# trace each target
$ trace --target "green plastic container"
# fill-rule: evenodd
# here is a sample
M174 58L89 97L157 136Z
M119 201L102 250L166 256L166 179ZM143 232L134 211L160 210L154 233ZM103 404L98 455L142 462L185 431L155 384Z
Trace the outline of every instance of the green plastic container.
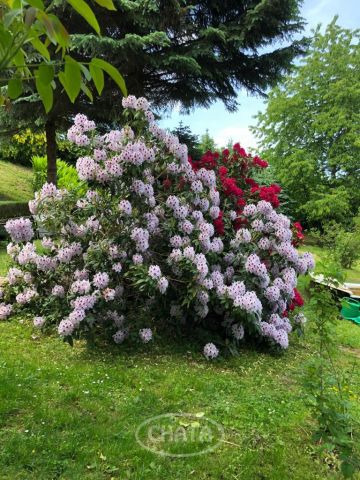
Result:
M342 300L342 304L341 315L343 318L351 321L355 323L360 325L360 302L354 299L350 298L347 298Z

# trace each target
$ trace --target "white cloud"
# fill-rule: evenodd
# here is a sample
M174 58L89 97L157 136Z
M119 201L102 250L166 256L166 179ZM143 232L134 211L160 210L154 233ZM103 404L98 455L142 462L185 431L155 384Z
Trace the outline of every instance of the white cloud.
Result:
M304 5L305 15L312 23L313 24L322 21L322 17L329 12L329 8L332 1L330 0L323 0L314 5L312 1L307 0ZM334 16L334 14L331 15Z
M228 127L221 129L215 134L214 139L216 143L220 148L226 145L230 139L235 143L239 142L241 146L248 150L257 148L257 145L255 137L247 127Z

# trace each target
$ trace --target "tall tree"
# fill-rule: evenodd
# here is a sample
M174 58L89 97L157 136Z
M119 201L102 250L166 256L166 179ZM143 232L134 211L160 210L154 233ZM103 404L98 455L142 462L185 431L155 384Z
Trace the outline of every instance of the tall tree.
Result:
M183 143L187 145L190 157L194 160L199 160L203 152L200 147L199 139L197 135L193 134L189 126L184 125L182 121L180 121L179 125L171 132L178 137L181 143Z
M79 33L72 39L83 59L102 55L123 72L132 93L146 96L161 108L169 108L179 101L184 109L190 109L196 106L208 107L213 101L222 100L229 110L236 110L237 91L242 87L252 93L261 94L270 86L275 84L289 68L295 55L304 52L305 40L290 42L293 35L301 31L304 24L299 14L299 6L302 0L204 0L200 1L186 0L116 0L117 11L109 13L99 9L95 10L101 24L106 25L106 35L98 38L89 30L88 26L73 15L69 19L73 27L70 31Z
M160 110L170 108L179 101L183 109L188 110L198 105L207 107L216 100L221 99L229 110L235 110L237 106L236 98L238 89L242 87L255 94L262 94L268 86L272 85L289 69L294 56L304 51L305 40L291 42L292 36L302 30L303 22L299 15L300 0L204 0L197 2L186 0L114 0L116 11L108 11L93 4L93 10L102 28L102 36L95 35L86 21L69 7L66 1L57 2L56 15L64 22L70 34L72 45L72 55L76 60L85 64L95 57L106 60L120 70L124 76L130 93L147 96ZM73 107L63 95L60 88L55 92L56 101L50 117L39 117L34 98L29 91L28 99L32 102L31 109L26 101L17 101L9 114L9 118L22 118L23 123L42 125L49 120L59 129L75 110L82 111L100 122L119 118L121 94L114 84L106 78L101 97L95 95L93 104L81 91ZM97 84L103 86L101 77Z
M200 146L200 150L204 153L210 151L214 151L216 147L215 142L215 140L210 136L209 131L207 128L206 131L201 137Z
M278 178L286 188L296 205L296 213L311 224L329 220L344 221L351 215L356 213L360 205L360 144L359 140L360 128L360 31L340 28L335 17L323 35L319 26L315 32L308 55L303 61L285 81L270 93L265 113L258 114L258 124L254 131L259 138L263 156L270 162Z

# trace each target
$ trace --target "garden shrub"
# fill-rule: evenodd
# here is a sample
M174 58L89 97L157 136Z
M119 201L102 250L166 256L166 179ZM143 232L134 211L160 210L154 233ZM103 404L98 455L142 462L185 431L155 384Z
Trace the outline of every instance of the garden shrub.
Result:
M32 132L31 129L24 129L22 132L15 134L10 138L1 142L1 158L6 161L29 167L31 159L34 155L44 155L46 150L46 138L44 132L36 133Z
M346 230L343 226L333 221L326 223L323 227L322 231L316 230L312 230L312 235L316 239L319 246L330 249L330 253L336 261L338 261L342 268L351 268L360 258L360 233L359 216L352 218L352 225L350 225L350 230Z
M27 202L4 201L0 201L0 219L2 220L6 219L10 219L14 217L30 216L29 206Z
M360 232L357 231L353 232L348 232L343 230L343 231L339 233L336 239L334 254L335 257L339 262L342 267L350 269L360 258Z
M75 167L62 160L57 159L57 184L59 188L66 188L69 190L73 190L78 189L84 184L79 179L78 174ZM42 187L47 181L47 160L46 156L38 157L40 156L35 156L32 158L33 176L33 185L34 191L39 191Z
M46 183L29 204L35 220L23 219L8 222L7 228L12 240L7 249L14 263L7 274L8 283L1 293L0 319L24 309L34 315L34 326L44 329L56 326L60 335L69 341L78 336L106 332L118 344L137 333L143 342L151 341L152 327L164 323L193 327L201 324L211 341L215 322L217 338L227 339L224 345L235 346L245 338L284 349L288 347L288 335L293 328L301 328L304 319L293 310L304 303L296 287L298 274L305 274L315 264L310 253L299 254L295 247L302 234L300 224L292 225L286 216L278 212L280 187L274 184L262 188L250 175L254 169L268 167L259 157L250 157L239 144L221 154L208 152L197 163L189 159L186 145L180 144L177 137L158 127L145 99L129 96L123 100L125 127L101 135L97 134L94 122L79 114L67 137L77 145L88 148L88 154L78 159L76 168L80 179L88 183L88 192L80 199L72 192ZM39 252L32 240L35 229L44 228L50 235L41 241L45 252ZM203 351L207 358L217 357L220 346L208 341Z
M44 132L34 132L30 129L26 129L21 132L13 135L6 139L1 141L0 146L0 159L28 167L31 163L34 156L44 156L46 153L46 137ZM82 148L67 140L63 133L57 133L57 154L60 159L70 164L75 164L77 159L82 153Z

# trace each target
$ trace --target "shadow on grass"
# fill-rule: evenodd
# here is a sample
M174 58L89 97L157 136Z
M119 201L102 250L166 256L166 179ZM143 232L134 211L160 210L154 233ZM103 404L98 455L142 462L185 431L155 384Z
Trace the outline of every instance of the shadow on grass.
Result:
M131 363L145 359L150 362L171 360L177 359L181 362L211 365L212 368L222 370L237 369L239 363L237 359L243 357L247 362L259 360L259 355L261 360L284 361L284 357L295 352L283 352L279 350L271 349L266 345L244 340L239 343L236 349L230 348L230 343L219 336L214 336L211 340L208 333L205 340L204 332L195 328L191 332L185 330L179 331L169 328L159 328L154 331L154 339L147 344L142 344L137 335L133 334L120 345L114 344L112 338L102 333L93 338L85 338L84 347L80 355L85 360L101 360L107 363L113 363L120 360ZM220 349L220 356L215 360L207 361L202 353L205 344L211 341ZM296 350L302 349L298 346Z

